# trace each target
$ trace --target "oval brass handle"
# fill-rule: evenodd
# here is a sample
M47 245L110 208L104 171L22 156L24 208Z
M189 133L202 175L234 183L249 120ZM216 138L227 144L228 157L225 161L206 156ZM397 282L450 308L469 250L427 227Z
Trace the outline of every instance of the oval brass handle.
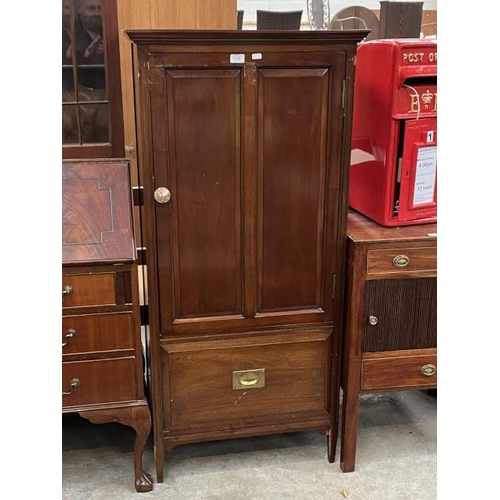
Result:
M65 338L67 339L63 344L62 342L62 347L63 347L69 344L70 340L75 337L77 333L76 330L72 329L68 329L66 333Z
M73 287L70 285L65 285L62 290L62 298L63 298L68 295L71 295L73 292Z
M436 366L432 364L426 364L421 367L421 374L425 376L431 376L435 374L436 372Z
M376 316L372 315L370 315L368 320L369 324L373 326L378 324L378 318Z
M402 255L397 255L393 260L393 265L396 267L400 268L405 267L409 264L410 260L410 258L406 255L400 254Z
M164 187L158 187L154 192L154 197L157 203L163 204L168 203L171 198L171 194L168 188Z
M62 396L64 396L71 395L74 391L75 389L81 385L81 383L80 379L76 378L72 378L70 382L70 390L67 392L62 392Z

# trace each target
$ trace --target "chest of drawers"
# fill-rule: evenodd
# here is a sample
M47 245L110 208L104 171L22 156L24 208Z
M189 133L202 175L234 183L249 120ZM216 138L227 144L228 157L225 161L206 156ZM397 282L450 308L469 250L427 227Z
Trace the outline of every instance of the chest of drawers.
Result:
M91 162L83 163L63 163L62 296L62 413L77 413L94 423L117 422L131 427L135 430L134 459L135 488L137 492L151 491L152 479L142 468L142 453L151 429L151 417L145 393L139 305L138 274L133 233L131 195L128 164L124 162Z
M344 472L354 471L360 394L401 390L437 388L437 224L426 224L403 227L383 227L355 212L349 212L348 217L348 251L344 333L343 337L341 385L343 392L341 442L341 467Z

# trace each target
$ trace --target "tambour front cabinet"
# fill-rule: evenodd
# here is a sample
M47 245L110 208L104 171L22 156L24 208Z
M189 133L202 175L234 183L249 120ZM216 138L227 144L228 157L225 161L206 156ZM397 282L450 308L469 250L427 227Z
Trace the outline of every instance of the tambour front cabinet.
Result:
M136 115L138 119L138 157L144 188L144 225L148 283L154 444L158 481L163 481L164 452L184 443L303 430L316 430L327 435L329 461L334 461L338 412L338 351L341 321L354 63L357 45L368 31L209 31L131 30L126 32L133 43Z
M429 389L437 387L437 223L398 227L384 227L352 210L348 215L348 243L345 329L343 341L342 370L341 384L343 392L340 466L345 473L355 469L355 460L360 394L415 389Z
M135 247L132 228L132 209L128 162L114 161L63 162L62 172L62 413L76 413L94 423L117 422L132 427L136 433L134 448L134 485L137 492L146 492L152 490L152 478L142 468L142 453L151 429L151 416L144 392L143 358L140 329L138 278Z

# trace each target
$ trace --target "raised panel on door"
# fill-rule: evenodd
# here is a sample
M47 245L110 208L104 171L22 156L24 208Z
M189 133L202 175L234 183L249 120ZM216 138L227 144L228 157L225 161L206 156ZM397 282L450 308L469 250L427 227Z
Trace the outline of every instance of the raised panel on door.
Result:
M324 304L323 290L325 271L331 275L333 269L324 261L327 201L325 183L327 172L327 161L329 98L331 70L327 67L301 67L297 68L262 68L258 71L257 152L258 191L257 210L257 314L305 311L323 312Z
M242 317L242 278L240 156L240 70L219 68L168 69L163 68L152 88L155 187L166 186L171 190L171 199L167 204L155 204L160 306L163 332L171 330L173 325L192 321L199 322L220 317Z

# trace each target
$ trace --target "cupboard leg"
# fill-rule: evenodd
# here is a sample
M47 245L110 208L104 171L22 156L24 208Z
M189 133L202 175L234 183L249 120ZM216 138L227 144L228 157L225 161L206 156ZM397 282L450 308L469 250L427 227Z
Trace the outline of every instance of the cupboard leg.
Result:
M327 441L328 459L329 463L335 462L337 441L338 439L339 411L339 406L338 408L340 391L338 383L334 383L332 387L331 404L331 408L333 409L332 422L331 427L328 432L327 437ZM334 381L338 379L339 375L337 372L334 377Z
M142 405L133 407L99 410L83 411L78 413L83 417L96 424L113 422L117 422L131 427L135 430L136 434L134 445L134 466L135 480L134 484L136 492L147 492L152 490L153 486L152 478L148 473L144 471L142 464L142 457L144 448L151 429L151 418L149 409L147 405Z
M158 442L155 437L154 450L157 479L158 483L162 483L164 479L163 477L164 467L164 456L165 452L162 441Z
M327 435L327 442L328 462L332 464L335 460L336 451L337 433L332 430L330 430Z

